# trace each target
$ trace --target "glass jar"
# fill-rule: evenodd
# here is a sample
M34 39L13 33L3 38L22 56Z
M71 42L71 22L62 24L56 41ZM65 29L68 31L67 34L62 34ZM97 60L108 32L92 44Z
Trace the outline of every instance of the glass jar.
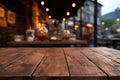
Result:
M41 41L47 40L48 38L48 34L44 32L41 32L41 30L38 34L37 39Z
M46 27L45 28L45 24L42 24L40 28L38 30L37 39L41 41L47 40L48 38L48 31Z
M14 41L16 42L20 42L24 40L24 36L22 35L14 35Z
M70 40L76 40L76 35L75 34L71 34Z
M70 38L70 31L68 30L64 30L63 40L69 40Z
M26 30L26 40L29 41L34 41L35 36L34 35L34 30L30 29L32 28L30 26L29 29Z

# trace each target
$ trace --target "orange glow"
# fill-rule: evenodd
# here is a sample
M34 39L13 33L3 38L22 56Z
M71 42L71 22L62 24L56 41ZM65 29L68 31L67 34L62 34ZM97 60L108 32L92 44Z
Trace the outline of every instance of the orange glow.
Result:
M77 30L79 26L77 25L75 25L74 28L74 30Z
M93 27L93 25L91 24L87 24L88 27Z
M49 19L51 19L51 16L49 14Z
M120 28L118 28L117 27L116 32L120 33Z
M70 34L70 31L68 30L64 30L64 33Z

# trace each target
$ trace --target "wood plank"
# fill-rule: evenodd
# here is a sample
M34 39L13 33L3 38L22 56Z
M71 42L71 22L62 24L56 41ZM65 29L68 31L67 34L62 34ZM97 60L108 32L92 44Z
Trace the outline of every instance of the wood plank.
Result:
M6 48L0 47L0 50L1 52L7 50L9 48Z
M97 51L98 50L91 50L91 48L81 48L83 49L78 49L86 56L96 65L101 69L108 75L110 80L120 80L120 64L112 60L105 56L101 55L101 54L105 54L103 53L99 54Z
M33 51L35 49L30 48L32 49L22 48L10 48L4 52L5 55L0 57L0 69L4 68L9 65L13 63L17 60L26 55ZM1 52L0 51L0 53L1 53Z
M96 51L100 54L106 57L119 63L120 63L120 51L118 50L113 49L104 47L101 47L97 48L91 48L91 49Z
M71 79L72 80L106 80L107 79L107 75L102 72L99 68L90 61L76 48L64 48L64 49L66 56L70 71Z
M16 50L17 51L19 48L17 49L16 48L0 48L0 59L1 57L7 56L9 55ZM10 53L11 52L11 53Z
M46 54L44 58L41 63L36 70L37 71L33 74L34 80L69 80L69 74L68 69L65 58L63 51L61 48L47 48L49 49L45 49Z
M28 52L30 53L26 55L17 61L12 64L1 70L0 71L0 80L11 80L9 79L14 80L29 80L30 79L32 74L36 68L38 64L39 64L42 59L44 55L40 50L42 49L35 49L35 51L33 52ZM26 50L22 49L20 50L24 52ZM30 50L33 48L28 48L26 49ZM20 52L19 54L21 54Z

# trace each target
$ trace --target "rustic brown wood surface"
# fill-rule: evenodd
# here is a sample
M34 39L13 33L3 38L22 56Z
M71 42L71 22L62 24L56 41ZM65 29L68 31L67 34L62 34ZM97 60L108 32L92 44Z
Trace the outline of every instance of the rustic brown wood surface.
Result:
M36 72L32 75L36 78L33 79L37 80L41 79L42 80L69 80L69 72L67 66L67 65L64 54L63 50L60 48L59 49L57 48L49 49L51 48L44 50L47 51L45 57L44 56L43 60L36 70Z
M32 49L18 48L14 49L16 48L11 48L7 49L1 52L0 50L1 54L0 52L0 68L4 67L14 62L18 59L29 53L31 50ZM21 51L21 49L22 49L22 50Z
M68 49L64 49L66 54L67 59L69 67L72 80L105 80L107 76L107 75L102 72L97 66L90 61L88 61L90 60L86 58L80 51L75 48L66 48ZM85 77L86 76L88 77Z
M90 62L91 61L96 65L104 72L107 74L110 80L120 80L120 63L117 63L119 62L114 60L116 56L117 57L119 55L120 57L120 51L114 50L108 51L111 49L106 48L107 49L103 48L97 48L99 49L95 48L83 48L79 50L82 52L88 59L89 57ZM116 53L117 55L117 56L115 55Z
M85 47L81 48L0 48L0 80L120 80L120 51L118 50L102 47L92 48Z

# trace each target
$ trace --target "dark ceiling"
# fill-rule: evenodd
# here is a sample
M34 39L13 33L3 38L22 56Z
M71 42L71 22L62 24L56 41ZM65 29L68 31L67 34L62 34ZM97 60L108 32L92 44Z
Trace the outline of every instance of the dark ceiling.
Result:
M76 13L79 7L83 5L86 0L44 0L45 4L43 7L41 4L40 4L42 0L38 0L39 6L40 9L41 7L44 11L46 7L47 7L51 10L47 13L52 16L52 18L60 19L72 16L76 15ZM73 1L75 4L76 2L76 6L74 9L72 6ZM68 10L70 12L70 16L67 16L66 13Z

